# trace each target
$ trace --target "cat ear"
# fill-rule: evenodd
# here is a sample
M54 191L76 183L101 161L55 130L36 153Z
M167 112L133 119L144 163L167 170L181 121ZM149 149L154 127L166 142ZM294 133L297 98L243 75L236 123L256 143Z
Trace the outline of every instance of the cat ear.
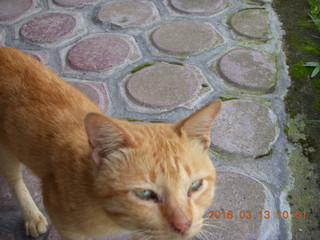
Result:
M89 113L85 118L84 122L86 131L88 136L89 142L93 149L92 157L95 163L99 166L104 158L109 154L114 151L115 151L121 147L132 147L136 146L136 143L134 137L126 131L113 119L103 115L96 113Z
M221 100L215 100L206 106L196 112L187 118L173 125L175 129L180 136L182 133L186 133L189 138L196 139L200 141L204 146L205 149L208 149L210 145L210 137L211 127L215 118L220 111L222 105Z

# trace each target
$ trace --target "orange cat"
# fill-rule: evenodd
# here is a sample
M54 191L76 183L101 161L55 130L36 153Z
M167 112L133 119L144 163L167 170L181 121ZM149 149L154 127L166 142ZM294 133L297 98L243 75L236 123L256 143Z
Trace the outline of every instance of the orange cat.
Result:
M103 115L102 111L88 98L60 78L51 70L21 51L3 46L0 50L0 169L20 205L25 222L26 235L37 236L46 231L47 221L35 205L22 179L21 168L23 163L41 179L44 204L51 221L65 240L81 240L102 236L108 236L124 232L132 232L135 239L170 240L185 240L195 235L201 230L203 214L212 201L215 182L215 169L207 154L210 141L210 130L213 120L220 110L221 102L215 101L180 122L173 124L156 123L152 124L135 124Z

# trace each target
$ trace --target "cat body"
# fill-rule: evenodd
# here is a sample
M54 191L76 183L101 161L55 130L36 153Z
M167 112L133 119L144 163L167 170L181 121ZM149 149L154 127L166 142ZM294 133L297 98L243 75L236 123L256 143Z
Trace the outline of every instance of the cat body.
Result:
M25 220L26 233L34 237L46 232L47 222L33 201L23 181L21 172L22 164L26 165L41 180L44 205L51 221L65 240L81 240L127 232L133 232L135 239L172 240L182 240L190 238L201 230L203 214L212 201L215 182L215 170L207 154L210 141L210 127L220 108L220 101L213 102L189 117L175 124L156 123L152 124L136 124L106 116L91 100L60 78L51 70L36 60L19 50L1 46L0 51L0 172L5 176L12 191L19 203Z

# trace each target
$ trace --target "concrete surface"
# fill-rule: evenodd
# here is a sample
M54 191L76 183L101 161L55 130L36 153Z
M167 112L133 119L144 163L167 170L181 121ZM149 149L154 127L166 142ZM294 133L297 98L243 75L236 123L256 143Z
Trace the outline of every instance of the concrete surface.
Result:
M200 1L182 0L117 1L101 0L1 0L0 5L0 44L22 49L41 61L91 98L108 114L114 117L147 121L160 121L175 122L185 117L214 99L222 96L224 109L214 126L212 138L211 157L218 170L218 182L215 201L208 210L206 225L203 232L193 239L236 239L283 240L290 239L290 219L297 216L291 212L285 196L292 185L288 163L287 142L284 132L285 116L283 98L289 85L281 39L282 34L281 25L269 1L262 1L258 9L254 1L236 0ZM16 202L8 192L7 185L0 175L0 240L29 239L24 235L23 224ZM37 180L26 170L25 177L33 196L44 212ZM49 231L37 239L59 239L54 227L50 225ZM129 235L113 239L130 239ZM285 218L287 212L291 217Z

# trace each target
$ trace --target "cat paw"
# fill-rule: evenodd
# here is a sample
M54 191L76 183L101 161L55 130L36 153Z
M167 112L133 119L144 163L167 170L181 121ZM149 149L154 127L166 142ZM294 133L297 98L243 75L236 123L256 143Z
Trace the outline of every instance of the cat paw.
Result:
M26 235L34 237L38 237L41 234L45 233L47 229L47 225L48 225L46 218L40 213L41 214L38 214L33 218L25 221L25 223Z

